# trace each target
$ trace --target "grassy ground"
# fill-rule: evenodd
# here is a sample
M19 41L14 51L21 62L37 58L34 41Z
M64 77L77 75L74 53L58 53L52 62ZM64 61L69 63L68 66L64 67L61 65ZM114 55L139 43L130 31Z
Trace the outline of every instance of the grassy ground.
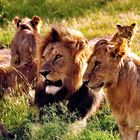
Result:
M18 0L0 0L0 15L6 18L0 18L0 47L8 47L15 32L15 27L11 22L15 15L21 17L26 16L31 17L34 15L39 15L43 20L43 25L41 30L42 34L44 34L48 25L49 24L57 22L57 23L61 22L69 26L79 30L83 32L86 37L90 40L96 37L111 36L117 31L115 25L119 23L124 25L134 23L132 22L137 22L138 28L134 39L132 43L132 49L138 54L140 54L139 47L140 41L139 43L140 35L139 37L140 11L140 4L138 0L73 0L29 0L22 0L22 2ZM17 140L26 140L30 139L41 140L81 140L118 140L119 138L118 130L115 122L111 115L111 111L107 104L94 116L89 120L87 126L81 134L77 136L71 135L73 134L68 135L68 128L69 124L65 120L69 114L66 113L62 116L58 117L53 110L55 110L55 106L49 111L51 115L44 117L45 121L40 124L35 123L35 108L28 105L27 100L27 96L24 95L19 97L6 95L0 103L0 119L5 125L8 129L14 131L17 135Z
M114 120L111 115L111 111L106 103L105 105L104 103L104 107L94 116L88 120L87 126L83 129L82 133L76 134L72 132L69 128L71 123L71 118L75 117L73 113L70 117L70 115L71 114L67 113L67 109L65 106L61 105L63 109L63 115L59 116L57 115L56 108L57 108L55 105L51 107L47 110L47 114L43 117L42 123L37 123L35 120L35 108L30 106L29 105L27 101L27 95L19 96L13 96L5 95L3 99L0 103L1 108L0 111L1 111L0 118L7 128L17 134L17 140L32 140L30 139L37 140L89 140L118 140L119 138L117 126Z

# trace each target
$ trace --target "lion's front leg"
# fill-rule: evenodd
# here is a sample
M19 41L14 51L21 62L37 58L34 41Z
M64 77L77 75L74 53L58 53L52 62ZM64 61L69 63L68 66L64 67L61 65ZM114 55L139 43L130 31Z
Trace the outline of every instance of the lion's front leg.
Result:
M121 140L137 140L138 132L133 130L129 128L127 124L118 124L119 130L121 136Z

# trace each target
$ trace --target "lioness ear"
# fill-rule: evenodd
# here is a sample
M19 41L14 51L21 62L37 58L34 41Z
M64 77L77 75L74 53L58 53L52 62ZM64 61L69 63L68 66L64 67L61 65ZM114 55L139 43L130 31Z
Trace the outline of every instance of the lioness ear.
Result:
M18 27L19 27L19 23L22 21L17 17L15 17L13 21L14 21L14 24Z
M136 24L137 23L134 23L130 25L131 29L133 30L135 28Z
M41 22L41 20L39 16L33 16L32 19L32 23L35 27L36 26Z
M58 31L53 27L52 26L51 33L51 41L54 42L59 41L60 40L60 36Z
M111 52L111 56L116 59L120 59L126 54L127 44L127 40L126 39L122 39L124 40L120 42L113 47L113 51Z
M122 29L122 26L119 24L116 25L116 26L119 31L123 30Z

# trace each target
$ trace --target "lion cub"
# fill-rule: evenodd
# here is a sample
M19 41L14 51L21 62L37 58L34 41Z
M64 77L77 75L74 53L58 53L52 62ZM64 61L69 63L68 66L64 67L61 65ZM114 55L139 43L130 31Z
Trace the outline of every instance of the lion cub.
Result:
M127 39L129 45L131 41L134 33L135 31L134 30L136 26L136 23L134 23L129 26L123 26L119 24L116 25L116 26L118 30L118 31L113 37L110 41L110 44L115 44L121 42L122 42L123 37L124 38Z
M40 35L40 28L41 20L39 16L33 16L32 19L26 18L25 18L22 20L17 17L14 18L14 22L17 27L16 33L12 41L11 46L11 66L17 67L18 66L22 64L26 64L32 61L35 55L35 50L39 43L41 38Z

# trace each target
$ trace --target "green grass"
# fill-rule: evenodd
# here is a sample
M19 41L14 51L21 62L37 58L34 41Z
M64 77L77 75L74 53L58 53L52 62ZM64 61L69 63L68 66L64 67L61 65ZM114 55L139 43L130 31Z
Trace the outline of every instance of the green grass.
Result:
M116 32L116 27L114 26L118 23L120 23L124 25L128 24L128 25L134 22L140 23L140 15L139 17L140 9L140 3L136 0L127 0L123 2L120 0L85 0L50 0L40 0L32 1L34 0L26 1L28 0L23 0L22 3L18 0L0 0L0 15L5 15L6 19L5 19L3 24L1 24L2 28L0 28L0 46L8 47L11 45L9 45L13 37L13 35L15 31L15 26L11 23L12 19L16 16L23 17L27 16L31 18L34 15L40 15L43 20L43 24L41 32L44 34L46 30L48 24L50 24L54 22L61 23L61 22L73 28L75 28L83 32L85 36L89 39L92 39L96 37L111 36ZM139 41L139 37L136 33L136 35L135 39ZM138 47L138 45L136 42L135 46ZM139 26L138 29L139 31Z
M27 16L31 18L34 15L39 15L43 21L43 25L41 31L42 34L46 34L45 33L49 24L54 23L62 23L73 28L80 30L89 40L98 37L111 36L115 34L116 30L115 24L119 23L124 25L134 23L132 22L137 22L138 28L132 43L132 48L136 53L140 55L139 47L140 43L139 41L140 39L139 33L140 27L139 28L140 20L140 4L138 0L124 0L126 1L118 0L29 0L22 0L22 2L18 0L0 0L0 17L4 14L5 18L0 18L0 43L0 47L10 47L10 43L12 39L15 32L15 27L12 23L12 19L16 16L22 17ZM118 140L119 138L118 129L115 121L111 115L111 111L108 106L109 105L104 105L102 109L100 109L98 113L88 120L87 126L82 133L76 136L72 134L68 135L70 122L67 118L72 118L65 111L63 116L58 116L55 112L55 106L51 108L47 114L41 124L35 123L35 108L28 105L27 98L25 95L16 97L16 96L11 97L7 94L0 102L1 107L0 110L0 120L5 124L6 128L16 133L17 135L17 140L39 140L37 139L43 140L47 139L48 140Z
M1 121L5 124L6 128L14 132L17 136L16 140L28 140L32 139L37 140L39 139L44 140L118 140L119 138L117 125L111 115L111 111L105 103L104 106L97 114L93 116L88 120L87 125L83 130L80 134L74 135L72 131L70 131L69 126L71 125L71 121L76 116L73 114L68 113L66 106L62 104L59 105L63 111L62 115L58 115L57 112L58 105L54 105L47 110L42 120L40 124L35 121L35 108L31 106L29 106L28 101L28 97L27 95L17 96L11 96L6 94L3 99L0 103L1 107L1 113L0 115Z

